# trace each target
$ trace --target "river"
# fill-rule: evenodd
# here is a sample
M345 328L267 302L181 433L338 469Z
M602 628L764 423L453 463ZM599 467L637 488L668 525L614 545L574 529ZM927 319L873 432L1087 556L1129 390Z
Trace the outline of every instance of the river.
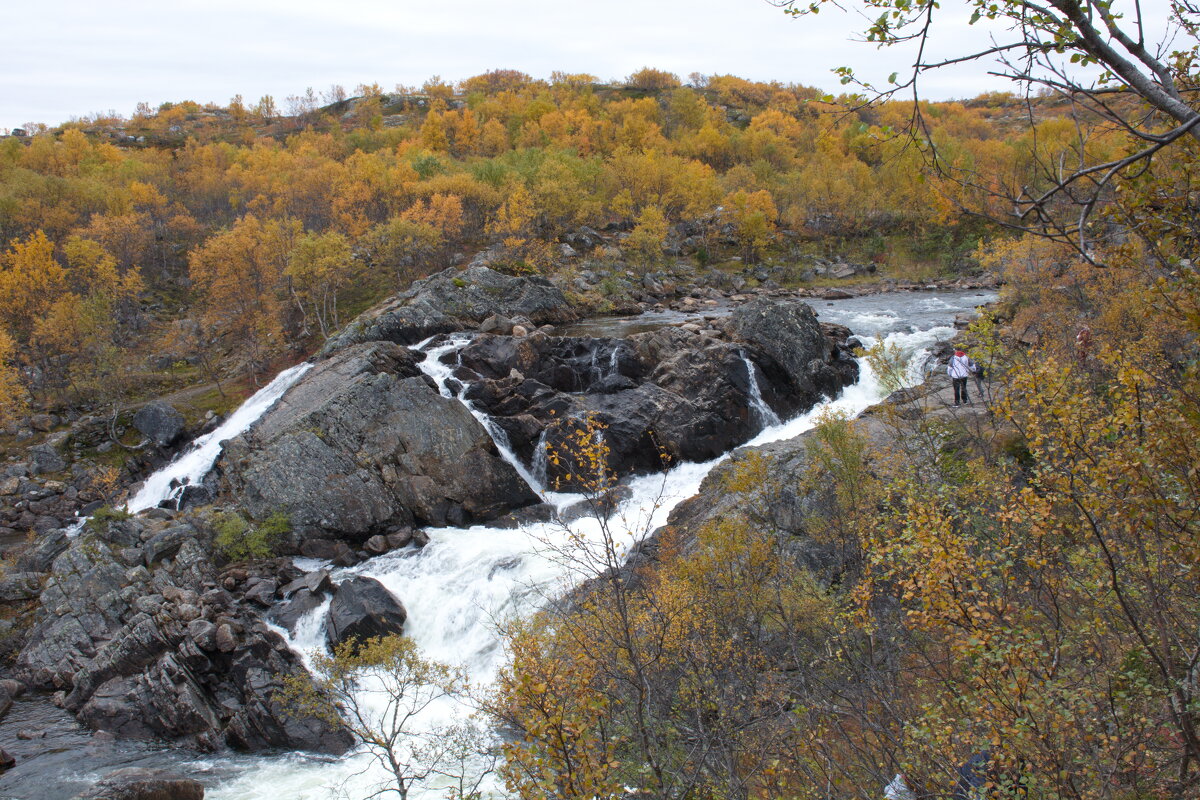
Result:
M569 525L540 524L514 530L484 527L429 529L430 542L423 548L400 550L334 573L335 581L360 573L377 579L402 600L409 613L405 631L429 658L463 666L475 685L486 689L506 662L497 622L529 614L547 600L576 586L582 576L558 556L564 549L598 541L601 526L587 517ZM57 737L40 748L16 737L12 718L0 725L0 745L18 757L18 766L0 778L0 796L33 800L68 797L115 765L168 765L207 784L209 800L328 800L335 797L363 798L373 793L386 778L363 752L336 759L294 753L274 756L208 756L143 745L94 741L61 711L50 714ZM955 315L996 299L995 292L971 290L886 294L812 303L821 320L845 325L867 344L883 339L911 356L910 381L920 380L924 354L939 341L952 337ZM629 481L630 494L617 514L623 549L662 524L676 504L695 493L706 474L727 455L706 463L682 463L664 474L639 477ZM864 361L858 382L806 414L766 426L749 445L790 438L810 429L822 409L833 408L854 415L881 399L883 391ZM589 335L621 336L688 318L729 313L724 307L693 313L596 320L588 323ZM322 607L300 624L289 644L304 655L323 645ZM450 700L432 706L418 721L418 728L431 730L460 718L467 710ZM520 472L546 500L562 508L580 497L546 492L537 482L535 465L519 464ZM239 426L248 425L269 406L266 388L236 413ZM446 796L434 785L411 795L424 800ZM427 359L424 368L436 381L444 377L435 359ZM186 465L187 478L198 481L198 455ZM37 714L31 702L18 708L24 721ZM167 492L170 481L154 475L150 480ZM294 381L303 370L295 368L285 377ZM149 502L144 489L135 505ZM490 785L492 796L502 796L498 786ZM281 394L281 380L268 388ZM216 441L208 441L203 459ZM300 562L305 569L321 565Z

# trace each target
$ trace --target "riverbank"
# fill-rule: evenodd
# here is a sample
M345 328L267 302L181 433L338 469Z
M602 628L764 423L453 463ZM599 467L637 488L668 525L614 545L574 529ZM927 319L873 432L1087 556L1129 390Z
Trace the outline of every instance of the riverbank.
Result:
M422 549L408 546L353 567L298 559L294 566L309 570L329 568L335 584L357 576L375 578L404 603L410 617L404 631L432 658L462 664L483 685L494 679L505 658L493 624L497 619L528 614L553 596L559 596L578 580L546 548L564 548L578 536L585 540L598 534L591 521L582 520L566 533L560 524L536 523L515 530L485 526L428 528L429 545ZM218 755L203 758L204 768L184 756L179 768L210 776L210 797L243 800L283 796L312 799L329 797L330 786L356 774L365 764L361 756L333 762L302 755L251 757ZM953 318L980 299L970 294L921 296L898 293L859 309L835 305L817 309L843 314L847 326L864 340L883 339L915 355L954 333ZM629 495L619 512L629 519L644 518L644 523L622 540L622 548L632 547L640 533L665 524L672 508L698 491L706 474L725 459L723 455L712 461L683 463L668 473L634 478L627 483ZM79 779L59 772L63 767L34 760L0 779L0 792L23 798L53 798L65 796L63 781ZM821 407L856 413L879 400L880 386L869 373L858 382ZM300 656L323 643L322 606L310 615L314 624L301 624L285 639ZM771 425L751 441L762 445L764 438L788 438L814 423L816 412L807 412L781 425ZM700 330L676 332L701 349L717 342ZM434 725L454 717L458 710L442 708L422 724ZM275 591L268 598L259 579L254 592L269 604L276 602ZM368 774L357 783L366 793L375 778ZM745 378L744 354L732 365ZM890 310L878 304L903 301ZM216 776L232 773L237 776L223 781Z

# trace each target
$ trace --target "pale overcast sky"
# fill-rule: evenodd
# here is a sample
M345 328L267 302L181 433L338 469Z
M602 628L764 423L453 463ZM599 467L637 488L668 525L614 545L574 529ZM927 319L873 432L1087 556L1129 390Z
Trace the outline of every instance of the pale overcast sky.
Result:
M268 93L282 106L286 96L341 83L349 90L361 83L419 85L434 74L452 82L495 68L513 68L547 79L553 69L619 79L646 65L678 73L732 74L751 79L802 83L833 91L840 88L830 69L852 63L878 80L911 62L898 52L878 52L873 45L851 41L859 19L830 10L815 17L792 19L765 0L611 0L587 4L573 0L486 0L470 4L430 0L123 0L114 4L89 0L15 0L5 5L0 43L0 129L37 121L52 124L96 112L132 113L137 103L191 100L224 104L239 92L250 102ZM926 79L924 95L938 99L967 96L1008 86L976 66ZM986 41L984 30L967 27L950 3L938 45L948 50Z

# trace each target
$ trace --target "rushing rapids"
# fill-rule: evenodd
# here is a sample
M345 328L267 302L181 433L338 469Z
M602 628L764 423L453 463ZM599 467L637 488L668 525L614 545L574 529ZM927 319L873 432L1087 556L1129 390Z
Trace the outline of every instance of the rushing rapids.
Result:
M557 556L567 545L581 547L596 543L602 535L598 521L585 517L569 524L545 523L510 529L479 527L430 529L430 542L422 550L392 553L340 572L335 578L358 574L376 578L403 601L410 615L404 634L414 639L428 658L464 666L477 686L489 686L506 659L496 626L501 619L531 613L549 597L560 596L583 578ZM910 357L910 382L921 380L929 347L954 335L953 315L995 298L975 293L959 297L884 296L857 310L850 302L828 307L832 312L822 317L847 326L868 346L880 340L897 346ZM300 756L261 761L257 768L209 792L217 800L264 800L283 796L313 800L330 797L334 786L352 797L367 796L386 779L362 752L336 762L310 760ZM664 523L675 504L695 493L706 474L727 456L702 463L682 463L665 473L640 476L628 481L629 495L618 510L620 546L626 549ZM790 438L809 430L823 411L832 409L855 415L881 399L884 391L864 361L860 380L836 398L792 419L780 422L768 408L756 410L767 424L748 446ZM562 509L582 496L548 493L535 465L523 465L499 430L497 448L542 497ZM465 346L467 337L458 337L430 349L421 369L434 378L444 396L460 396L447 387L452 368L440 356ZM290 640L293 647L305 653L323 646L323 605L312 613ZM418 724L428 731L450 724L470 711L448 700L428 710ZM445 796L436 784L415 795L430 798ZM495 436L499 428L478 411L471 410ZM912 309L888 307L887 302L900 300ZM488 789L501 797L498 783Z
M188 485L199 483L209 471L220 454L225 441L244 432L268 410L312 365L306 362L280 372L274 379L248 399L219 426L211 432L200 437L182 454L166 466L149 476L135 496L126 504L126 511L134 513L158 506L165 501L177 498Z
M528 524L516 529L481 526L430 528L430 542L422 549L406 548L333 573L336 582L358 574L375 578L403 602L409 613L404 634L418 643L426 657L464 666L476 686L488 687L506 661L497 621L527 614L578 584L582 576L560 557L565 547L586 547L600 536L600 524L585 516L566 527L557 523ZM362 797L371 794L386 778L363 752L336 759L299 753L270 757L232 755L199 758L180 751L158 750L154 755L209 783L208 797L223 800L264 800L282 797L315 800L337 796ZM994 299L995 295L963 292L937 295L881 295L817 305L820 319L847 326L866 345L882 339L910 355L910 381L919 380L925 368L923 356L934 343L952 337L954 315ZM306 364L287 370L235 412L226 423L149 479L127 506L134 511L175 498L183 485L201 481L220 451L223 441L249 428L310 366ZM615 526L626 550L665 522L674 505L694 494L707 473L728 455L702 463L682 462L666 473L628 478ZM540 444L526 460L514 453L502 428L464 397L467 387L451 379L454 366L441 358L465 347L471 337L459 335L420 344L428 355L419 365L446 398L461 401L492 437L500 454L542 500L562 510L581 496L547 491L545 448ZM760 394L753 363L743 355L751 390L748 398L761 431L747 444L753 445L791 438L811 428L820 411L831 408L854 415L881 399L883 389L864 362L858 382L804 414L780 422ZM292 635L280 630L295 651L305 656L324 646L324 620L328 599L297 624ZM37 798L57 797L45 770L37 780L19 772L0 780L0 795ZM418 725L430 731L462 717L468 710L448 700L427 710ZM617 350L595 365L597 380L616 370ZM49 771L72 771L69 780L80 780L78 770L99 767L58 761ZM607 335L623 336L623 320L602 320ZM445 791L430 785L413 796L442 797ZM146 747L129 748L129 764L145 758ZM314 569L323 564L299 560L303 568ZM495 782L488 791L503 796ZM645 324L632 317L629 326Z

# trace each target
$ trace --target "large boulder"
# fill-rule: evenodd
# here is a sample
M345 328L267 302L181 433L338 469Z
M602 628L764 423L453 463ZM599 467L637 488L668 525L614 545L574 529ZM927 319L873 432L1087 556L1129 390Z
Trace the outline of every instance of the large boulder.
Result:
M405 608L379 581L368 577L358 576L339 584L327 613L326 636L331 648L353 639L364 640L369 638L401 634L407 617Z
M30 458L30 471L35 474L54 473L64 471L67 466L66 462L53 444L47 442L30 447L28 451Z
M536 324L556 324L576 319L578 315L558 288L541 276L508 276L484 266L471 266L464 270L452 268L413 283L409 290L366 312L329 340L321 352L325 356L358 343L373 341L387 341L410 345L437 334L472 328L493 315L527 318Z
M182 414L171 406L161 401L156 401L143 406L134 416L132 421L135 428L159 447L167 447L175 443L183 434L185 427L185 420Z
M203 785L194 779L186 778L166 770L131 767L116 770L108 774L89 789L78 795L75 800L203 800L205 792Z
M782 301L760 298L736 308L726 325L733 339L746 343L755 353L755 360L766 375L768 385L772 390L768 399L772 406L785 408L788 413L796 413L812 407L823 396L833 396L843 387L857 378L857 364L838 344L836 340L826 335L810 306L800 301Z
M283 511L292 524L292 548L307 539L347 539L361 542L398 524L462 525L491 519L538 501L511 465L501 457L487 431L460 401L443 397L416 365L424 355L390 343L378 342L350 347L319 363L282 397L247 433L230 441L217 465L220 480L238 503L257 519Z
M620 475L653 471L675 461L707 461L742 443L779 418L804 411L857 378L857 366L835 337L826 334L808 306L794 302L763 300L738 313L725 326L725 335L688 327L669 327L620 339L556 337L536 333L528 337L478 336L458 354L454 378L467 386L465 397L503 428L512 447L551 488L581 488L580 476L594 472L595 466L571 455L578 450L578 433L590 418L604 440L605 468Z
M16 674L30 687L65 692L64 704L84 725L128 738L169 741L204 749L302 749L341 754L353 743L346 731L282 706L276 696L289 676L306 676L301 660L276 633L217 584L218 577L203 543L204 533L181 524L189 533L172 555L147 566L138 547L116 548L94 531L83 531L57 559L45 581L38 617L15 664ZM140 518L127 521L146 542L160 533L152 523Z

